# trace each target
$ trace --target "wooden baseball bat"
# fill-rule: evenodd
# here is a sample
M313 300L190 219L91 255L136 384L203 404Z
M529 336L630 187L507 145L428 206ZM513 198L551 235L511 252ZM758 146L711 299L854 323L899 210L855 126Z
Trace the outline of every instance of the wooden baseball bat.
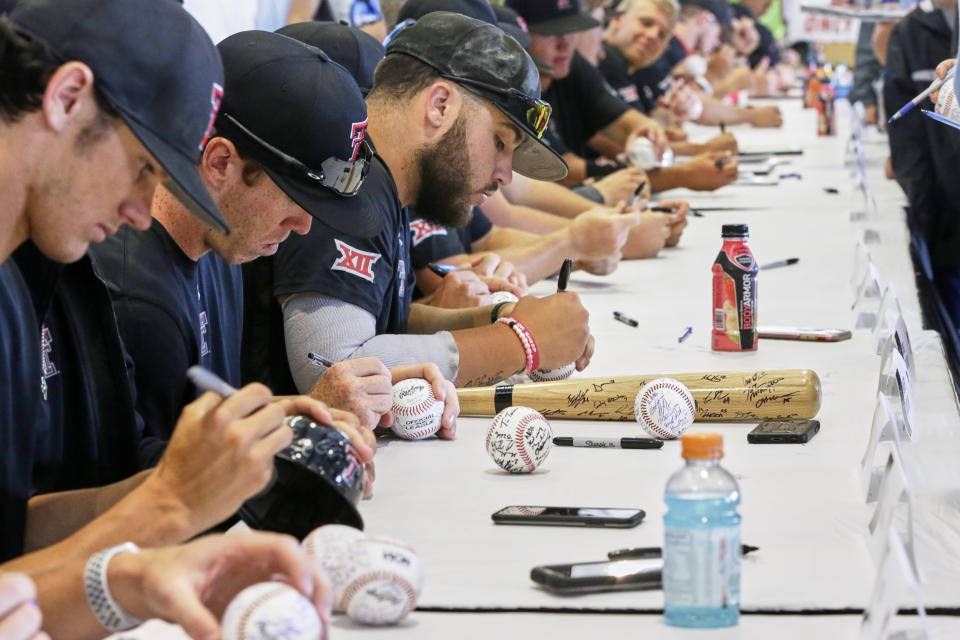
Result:
M820 379L813 370L791 370L733 371L615 376L476 388L457 389L462 415L492 416L507 407L517 405L533 408L549 418L619 421L634 421L634 400L641 387L650 380L663 377L674 378L689 388L696 402L696 421L752 421L768 419L808 419L817 416L821 402Z

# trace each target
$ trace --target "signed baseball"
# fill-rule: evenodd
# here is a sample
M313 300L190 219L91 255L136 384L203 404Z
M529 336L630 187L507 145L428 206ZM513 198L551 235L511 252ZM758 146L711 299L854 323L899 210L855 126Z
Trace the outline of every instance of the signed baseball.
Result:
M636 419L649 435L662 439L675 439L681 436L693 422L695 414L695 401L689 389L677 380L670 378L659 378L647 382L639 391L634 402L634 414Z
M280 637L292 640L319 640L322 636L322 624L313 603L291 586L280 582L265 582L250 586L242 591L231 601L222 618L222 639L227 640L269 640Z
M519 300L517 296L512 293L508 291L499 291L491 293L490 300L491 304L497 304L503 302L509 303L510 302L516 302Z
M306 554L317 559L327 575L335 591L345 583L349 570L346 565L347 551L353 543L365 537L363 532L353 527L337 524L327 524L314 530L303 539L302 546Z
M392 431L401 438L409 440L417 440L426 438L434 434L439 430L444 409L444 404L435 397L432 387L427 380L416 378L402 380L393 386L393 410L395 421L392 427Z
M551 449L553 433L550 424L539 412L527 407L513 406L503 410L495 416L486 434L486 451L498 466L511 473L528 473L533 471L545 460Z
M570 377L575 370L575 362L555 369L546 370L544 369L537 369L532 371L528 374L530 379L535 382L556 381L565 379Z
M419 558L411 548L397 540L385 537L371 537L357 540L345 552L347 569L344 582L334 586L337 608L346 612L351 619L357 622L370 625L389 625L396 624L415 608L422 584L422 576Z

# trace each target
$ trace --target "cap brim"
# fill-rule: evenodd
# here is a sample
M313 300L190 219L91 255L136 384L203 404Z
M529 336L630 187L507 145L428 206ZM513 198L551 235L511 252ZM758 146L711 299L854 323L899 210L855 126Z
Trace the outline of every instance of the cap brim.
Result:
M229 234L229 227L203 181L195 161L174 148L154 133L120 110L121 116L128 127L171 177L164 185L181 203L187 209L205 224L222 233Z
M565 178L569 171L567 164L553 149L529 133L528 126L503 109L499 110L526 133L525 139L513 152L513 170L531 179L554 182Z
M319 221L337 231L350 234L355 237L368 238L375 236L383 229L383 222L377 209L366 195L362 186L355 196L342 196L327 188L308 185L266 165L262 165L265 171L277 185L282 190L296 203Z
M563 35L595 28L601 26L601 23L587 15L576 13L532 24L528 22L528 28L530 33L548 35Z

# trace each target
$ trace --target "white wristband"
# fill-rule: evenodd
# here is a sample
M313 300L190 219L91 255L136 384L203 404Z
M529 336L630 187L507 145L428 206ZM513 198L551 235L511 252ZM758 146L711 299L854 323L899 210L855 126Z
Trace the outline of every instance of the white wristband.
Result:
M138 546L131 542L122 544L99 551L90 558L86 566L84 576L84 587L88 603L97 619L106 630L113 632L119 632L128 630L140 625L142 621L127 613L114 599L109 588L107 576L107 571L110 560L119 553L136 553L140 550Z

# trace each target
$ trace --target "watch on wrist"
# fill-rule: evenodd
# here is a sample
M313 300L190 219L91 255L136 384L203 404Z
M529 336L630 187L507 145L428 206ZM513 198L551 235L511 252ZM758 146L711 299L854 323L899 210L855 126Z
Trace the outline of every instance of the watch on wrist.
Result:
M126 612L117 602L110 591L108 583L107 572L110 560L119 553L136 553L140 550L138 546L131 542L126 543L102 550L91 556L86 565L84 576L84 587L88 603L96 618L104 628L111 632L119 632L126 631L140 625L142 621Z

